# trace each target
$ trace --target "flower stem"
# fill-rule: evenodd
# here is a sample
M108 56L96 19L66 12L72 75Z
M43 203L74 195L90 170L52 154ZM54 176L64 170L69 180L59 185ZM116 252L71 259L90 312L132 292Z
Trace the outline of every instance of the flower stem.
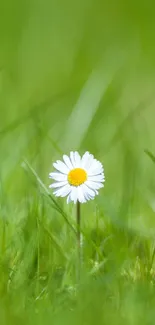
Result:
M77 211L76 215L77 219L77 279L78 283L80 279L81 267L81 233L80 228L81 220L81 216L80 203L81 202L77 201Z
M3 224L2 235L2 248L1 246L2 250L2 258L4 258L5 249L6 241L6 224L5 220L3 220Z

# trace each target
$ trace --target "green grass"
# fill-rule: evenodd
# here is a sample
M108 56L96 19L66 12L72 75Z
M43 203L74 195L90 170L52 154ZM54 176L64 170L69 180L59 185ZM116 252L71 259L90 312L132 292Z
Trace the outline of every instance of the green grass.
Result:
M0 323L6 325L35 325L68 325L72 324L83 325L125 325L154 325L155 313L155 146L154 110L155 56L155 6L153 1L124 1L78 0L38 1L0 0ZM80 282L77 279L76 207L72 204L66 205L66 199L56 199L49 188L50 181L48 175L53 169L52 164L56 159L60 159L64 153L68 154L72 150L77 150L82 154L87 150L103 163L105 171L105 187L94 201L82 205L82 221L81 225L82 241L82 261Z

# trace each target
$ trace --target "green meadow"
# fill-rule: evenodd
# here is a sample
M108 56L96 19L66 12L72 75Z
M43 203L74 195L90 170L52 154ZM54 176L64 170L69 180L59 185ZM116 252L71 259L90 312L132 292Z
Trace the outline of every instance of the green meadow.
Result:
M0 0L0 325L9 325L155 325L155 320L155 3L150 0L137 1L72 0ZM53 164L57 159L61 160L63 155L76 150L82 155L86 150L93 154L104 166L105 178L105 186L93 200L81 205L81 264L79 277L76 217L76 206L72 203L67 205L66 198L56 198L49 187L50 183L49 173L54 171Z

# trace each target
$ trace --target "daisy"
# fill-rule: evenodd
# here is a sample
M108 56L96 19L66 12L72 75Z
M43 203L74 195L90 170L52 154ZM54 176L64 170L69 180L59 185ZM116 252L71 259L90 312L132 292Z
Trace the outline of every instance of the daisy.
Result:
M76 205L76 202L84 203L89 200L94 198L98 194L98 190L103 187L103 182L105 181L104 174L104 170L102 165L99 161L95 159L93 155L87 152L81 157L77 151L75 152L70 152L70 156L63 155L63 161L57 160L53 165L56 170L56 172L49 173L49 177L56 181L48 187L55 189L54 190L54 195L58 197L63 197L67 196L67 203L73 201Z

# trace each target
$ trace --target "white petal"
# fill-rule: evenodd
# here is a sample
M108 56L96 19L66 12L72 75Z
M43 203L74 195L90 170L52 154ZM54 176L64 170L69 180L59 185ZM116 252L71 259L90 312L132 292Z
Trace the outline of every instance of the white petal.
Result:
M103 169L97 168L95 169L94 169L90 171L89 169L88 174L88 175L93 176L99 175L99 174L103 173Z
M85 200L88 201L91 199L93 199L93 198L89 196L89 194L85 192L84 197L85 195Z
M62 181L64 182L57 182L50 185L49 188L58 188L66 185L69 183L66 181Z
M77 187L72 186L71 195L71 199L74 203L75 205L76 203L78 198L77 195Z
M79 168L80 166L81 168L81 157L77 151L74 153L75 166Z
M81 185L82 191L83 191L84 199L85 201L83 202L89 201L89 200L93 198L91 197L90 196L87 191L87 187L85 186L83 185L85 184Z
M86 201L90 201L89 200L94 198L93 196L92 198L89 194L85 192L85 197Z
M66 165L66 164L59 160L55 163L53 163L53 165L55 168L56 169L62 173L64 174L68 174L69 170L69 169Z
M94 161L94 156L92 155L91 154L87 163L86 169L89 170L89 169L92 165Z
M98 182L87 180L85 183L88 187L94 190L97 190L103 187L104 185L100 182Z
M85 152L85 153L82 157L81 162L81 166L84 167L87 162L87 160L88 160L90 155L89 152Z
M63 155L63 159L65 163L70 170L73 169L73 166L70 159L67 155Z
M68 195L71 191L71 186L68 184L63 187L59 189L54 192L53 192L55 196L59 196L63 197Z
M81 164L83 168L87 169L85 170L88 171L89 167L90 167L94 159L94 156L88 152L87 152L83 155L82 160L82 164Z
M74 156L74 152L70 152L70 159L73 166L74 169L76 166L76 164Z
M77 188L77 192L78 200L80 203L85 203L86 201L84 195L82 186L78 186Z
M71 193L70 193L67 198L67 204L71 202Z
M84 184L82 185L84 193L85 196L85 193L89 195L91 199L92 198L95 196L95 191L91 189L87 186Z
M49 177L57 181L67 181L67 175L60 173L53 172L49 174Z
M95 175L91 176L88 175L88 181L91 180L89 181L100 182L104 182L105 180L105 179L103 174L99 175Z
M103 173L104 170L102 164L98 161L95 159L94 159L91 165L87 170L88 170L88 174L91 175L95 175Z
M84 184L87 188L87 190L86 190L90 197L94 197L96 193L95 192L95 191L91 189Z
M85 152L85 153L82 157L81 161L81 165L83 168L88 165L87 164L87 163L90 157L90 153L89 152Z

